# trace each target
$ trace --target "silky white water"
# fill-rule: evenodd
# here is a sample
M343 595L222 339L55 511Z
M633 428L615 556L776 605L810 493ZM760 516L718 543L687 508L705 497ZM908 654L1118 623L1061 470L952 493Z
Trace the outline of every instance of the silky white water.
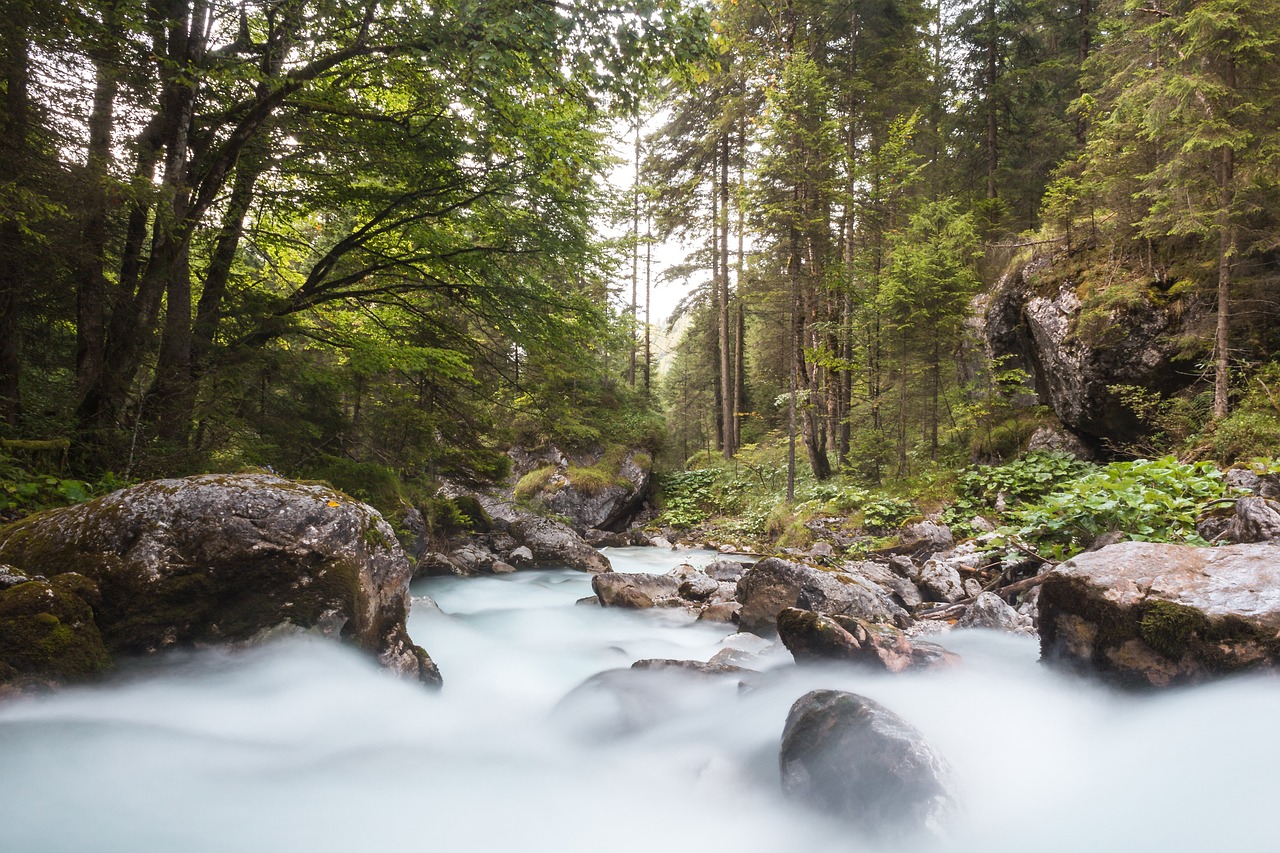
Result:
M1041 668L1034 640L958 631L942 639L966 661L952 672L879 677L845 667L796 669L784 651L767 658L768 671L740 690L737 678L709 679L673 672L623 672L583 681L641 658L708 659L731 628L696 623L674 611L626 612L574 605L591 591L589 575L550 569L501 577L420 581L413 592L435 597L441 610L418 605L410 617L410 633L436 658L447 684L438 695L388 676L360 656L331 642L300 636L243 652L209 651L170 655L99 686L0 704L0 851L592 851L708 851L875 850L847 828L783 801L778 789L777 746L788 708L803 692L820 687L853 690L880 701L919 728L956 771L966 816L942 849L962 851L1171 851L1269 847L1275 832L1272 810L1280 799L1280 691L1273 679L1253 678L1156 696L1128 696ZM687 557L704 563L712 555L615 548L607 552L619 570L666 570Z

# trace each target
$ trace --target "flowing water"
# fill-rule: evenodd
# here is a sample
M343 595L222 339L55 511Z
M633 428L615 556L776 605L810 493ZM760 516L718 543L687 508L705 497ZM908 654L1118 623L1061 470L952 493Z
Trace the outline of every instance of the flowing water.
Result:
M1126 696L1042 669L1034 640L975 632L952 632L942 641L966 659L956 671L879 677L847 668L795 669L784 651L769 656L747 690L734 678L707 679L676 672L610 672L643 657L705 659L718 650L729 628L696 623L673 611L626 612L574 605L591 591L589 575L546 569L493 578L427 580L414 585L414 595L433 595L441 610L420 602L410 617L410 633L437 659L447 683L438 695L389 677L361 657L331 642L299 636L254 649L168 655L104 684L0 705L0 851L496 851L710 851L875 850L873 843L783 800L778 790L777 746L788 708L803 692L820 687L853 690L878 700L919 728L956 770L965 816L942 851L1092 851L1266 849L1275 833L1271 810L1280 799L1280 693L1274 680L1255 678L1156 696ZM667 570L683 559L706 562L711 554L618 548L607 552L621 571Z

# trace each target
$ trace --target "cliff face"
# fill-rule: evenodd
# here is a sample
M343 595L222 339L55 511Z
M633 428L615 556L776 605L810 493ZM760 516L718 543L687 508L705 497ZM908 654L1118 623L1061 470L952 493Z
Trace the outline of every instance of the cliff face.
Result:
M1006 366L1020 366L1032 376L1041 403L1050 407L1062 423L1094 447L1131 442L1143 436L1146 426L1116 391L1114 386L1134 386L1168 395L1186 388L1198 375L1193 363L1179 360L1188 334L1198 331L1210 317L1204 303L1193 297L1165 298L1157 285L1135 288L1131 283L1111 293L1086 285L1050 255L1039 255L1004 276L983 306L983 333L990 356L1007 358Z

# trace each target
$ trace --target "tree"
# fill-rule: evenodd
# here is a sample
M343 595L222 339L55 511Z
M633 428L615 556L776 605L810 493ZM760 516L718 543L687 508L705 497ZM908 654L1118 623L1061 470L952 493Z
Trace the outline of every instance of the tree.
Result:
M1232 296L1236 268L1242 255L1275 245L1271 229L1258 230L1264 199L1273 198L1278 150L1273 117L1280 104L1280 3L1231 0L1182 0L1170 4L1125 2L1110 21L1116 32L1107 46L1094 54L1094 72L1101 80L1096 97L1089 99L1097 132L1090 144L1089 177L1128 190L1140 204L1135 216L1137 236L1159 242L1189 242L1211 253L1216 307L1213 362L1215 418L1224 418L1229 412ZM1122 174L1140 164L1135 179Z

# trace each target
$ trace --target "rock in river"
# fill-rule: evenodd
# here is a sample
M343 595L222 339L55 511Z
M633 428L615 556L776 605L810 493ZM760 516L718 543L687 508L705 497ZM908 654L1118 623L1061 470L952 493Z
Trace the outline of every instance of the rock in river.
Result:
M783 791L789 796L835 816L845 818L869 834L902 838L923 835L943 836L957 808L949 768L918 731L895 714L868 698L845 692L818 689L803 696L790 708L782 738L780 764Z
M765 558L752 567L738 583L737 600L741 603L740 626L749 631L772 631L778 613L789 606L831 614L851 615L873 622L889 622L905 628L911 621L909 615L880 587L864 578L847 573L821 570L775 558Z
M106 652L112 655L148 653L170 646L245 641L284 623L333 635L375 656L388 669L436 685L440 674L425 651L411 643L405 625L411 569L391 527L374 509L328 487L255 474L202 476L147 482L80 505L40 513L0 529L0 560L31 576L36 570L52 579L46 583L33 581L5 589L0 614L26 613L51 626L58 623L84 637L92 669L101 669L91 634L99 633ZM22 650L7 648L0 655L17 674L60 675L13 663Z
M959 662L959 657L932 643L911 641L902 631L891 625L871 623L851 616L828 616L796 608L786 608L777 615L777 626L779 637L798 663L817 661L848 661L891 672L949 666Z
M1096 672L1121 683L1139 686L1165 686L1202 681L1214 675L1249 669L1274 668L1280 660L1280 546L1273 544L1244 544L1213 548L1134 542L1126 542L1077 556L1050 572L1039 597L1042 658L1049 662Z

